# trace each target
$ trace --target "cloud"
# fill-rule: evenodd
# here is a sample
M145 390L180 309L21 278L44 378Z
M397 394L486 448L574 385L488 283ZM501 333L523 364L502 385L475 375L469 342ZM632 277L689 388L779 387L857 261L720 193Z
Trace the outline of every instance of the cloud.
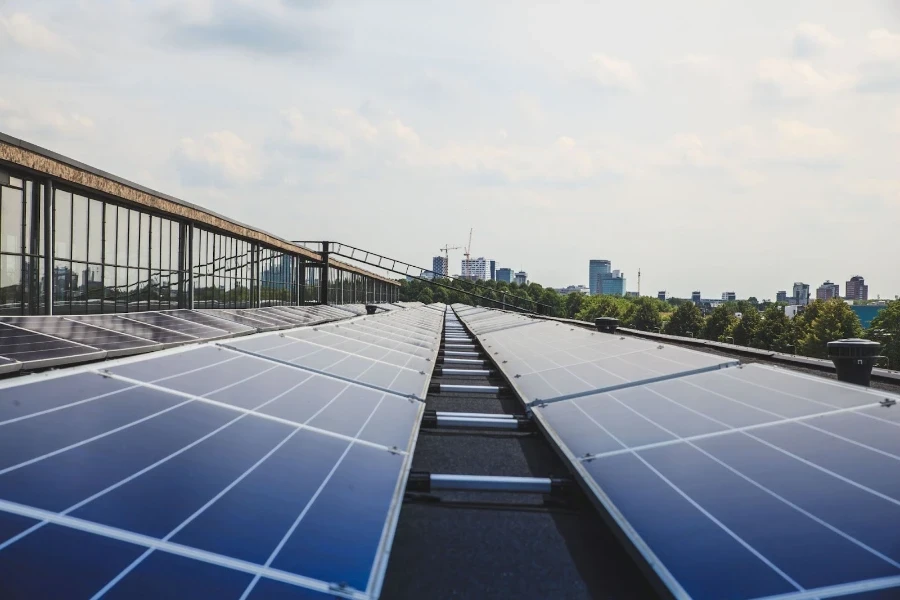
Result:
M811 23L802 23L796 29L792 37L792 46L793 54L798 57L809 57L821 54L827 49L840 47L843 42L824 27L820 25Z
M601 87L612 90L635 91L639 88L639 80L636 72L629 62L613 58L603 54L596 54L591 57L590 65L592 77Z
M721 60L714 56L698 54L687 54L667 61L670 66L684 68L699 73L711 73L720 69L722 65Z
M868 32L868 54L872 58L860 67L860 78L856 90L863 93L883 94L891 94L900 92L900 34L892 33L882 28Z
M15 13L8 17L0 13L0 40L6 39L23 48L44 52L70 54L75 50L71 46L56 34L43 25L32 19L27 13Z
M246 183L256 180L260 175L260 162L254 147L233 132L225 130L207 134L200 139L182 138L174 155L175 163L185 185L214 187Z
M868 37L868 49L871 55L879 59L888 60L900 59L900 33L894 33L890 32L885 29L877 29L869 32Z
M325 51L330 47L333 36L316 24L314 17L309 11L286 10L280 2L263 1L253 4L232 0L206 1L194 3L185 11L177 4L162 12L162 22L169 30L167 38L177 46L189 49L228 48L265 55L307 55Z
M756 82L764 91L772 93L779 97L795 99L827 95L852 87L854 81L853 77L849 75L818 70L809 63L804 61L773 58L759 61L756 73Z
M829 129L811 126L796 120L774 120L775 142L774 149L779 159L783 161L794 162L813 162L830 161L837 158L845 148L845 143L839 136Z
M92 119L76 112L69 112L33 103L24 106L16 105L0 97L0 124L4 130L24 135L33 134L75 135L86 133L94 129L94 123Z

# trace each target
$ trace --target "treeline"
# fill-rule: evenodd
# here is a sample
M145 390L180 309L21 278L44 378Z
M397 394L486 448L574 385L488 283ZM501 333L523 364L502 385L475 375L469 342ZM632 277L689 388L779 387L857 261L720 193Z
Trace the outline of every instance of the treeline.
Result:
M659 300L651 297L628 298L613 296L591 296L581 293L561 294L533 282L523 286L492 281L480 282L478 287L469 282L437 280L460 289L450 290L418 280L411 282L401 281L400 299L406 301L458 303L513 309L517 307L540 313L592 322L597 317L605 316L618 318L622 326L641 330L731 343L763 349L821 358L827 357L827 342L839 339L863 337L880 342L889 368L900 368L900 301L893 301L876 316L868 330L863 330L860 321L849 305L840 299L813 301L793 319L784 314L784 305L772 303L759 304L753 299L722 303L706 315L692 301L680 299Z
M522 309L552 316L563 316L563 296L551 288L545 288L535 282L524 285L495 281L480 281L476 283L460 280L438 279L434 283L417 280L410 281L402 280L400 290L400 301L417 301L425 303L439 302L449 304L460 303L498 308ZM445 285L456 289L447 289Z

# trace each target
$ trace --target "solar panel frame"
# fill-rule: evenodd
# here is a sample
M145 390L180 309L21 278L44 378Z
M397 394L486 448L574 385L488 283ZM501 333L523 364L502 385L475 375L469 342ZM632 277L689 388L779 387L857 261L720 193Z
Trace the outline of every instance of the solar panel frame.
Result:
M16 361L21 364L20 370L40 369L96 360L100 360L106 357L107 353L96 348L50 335L31 331L8 323L0 323L0 350L3 358ZM32 344L31 348L35 344L44 344L46 347L30 350L22 349L16 350L14 346L21 346L25 344ZM6 343L7 339L19 338L18 342L13 344Z
M366 589L355 591L349 588L335 588L341 582L331 582L317 581L305 588L296 588L299 592L303 589L307 590L311 598L317 589L322 594L340 589L342 593L355 598L372 598L377 596L381 589L387 565L387 561L401 506L419 430L418 426L425 409L424 402L416 401L395 394L381 393L382 399L389 398L391 402L400 403L415 408L415 416L407 442L406 447L394 448L386 455L400 453L397 479L383 484L390 485L389 498L383 524L376 530L374 556L371 564L367 563ZM204 348L215 348L218 344L205 344L200 346L182 347L163 350L150 356L133 357L111 361L100 366L82 366L41 376L37 379L32 376L8 382L0 382L0 391L7 387L24 385L49 379L63 380L69 377L84 374L103 375L108 378L100 381L115 381L120 380L117 367L124 365L135 365L143 362L170 357L175 365L184 362L183 357ZM363 428L346 448L351 452L373 448L385 449L384 445L365 441L364 430L380 412L380 408L373 411ZM20 513L8 512L9 506L4 503L0 508L0 515ZM260 581L271 581L270 577L279 578L278 572L271 574L267 573ZM140 385L142 389L155 389L159 387L155 385ZM251 593L250 598L261 597L261 591ZM162 389L167 393L184 394L167 388ZM433 348L434 355L432 358L436 357L438 346L436 341ZM310 426L306 426L312 432L322 431ZM167 547L161 549L166 553L171 550ZM66 527L70 527L73 523L62 523ZM440 324L434 320L436 329ZM0 540L1 547L4 540Z
M687 591L646 542L606 492L605 488L589 471L596 461L622 456L636 456L640 453L663 452L667 446L674 449L685 447L695 439L697 444L715 440L721 442L745 431L776 432L787 423L790 427L797 423L814 423L818 420L873 411L884 394L832 381L786 371L775 367L751 365L743 368L730 368L693 375L680 375L662 382L652 383L638 382L620 392L601 392L542 406L532 406L535 420L552 444L574 470L605 518L610 522L622 542L641 558L638 562L647 570L657 587L668 596L679 598L691 598ZM736 385L756 385L765 393L778 392L794 396L795 402L803 402L803 387L825 386L832 391L817 410L804 410L796 414L789 411L782 414L774 413L768 421L741 427L728 427L729 423L721 423L722 429L694 436L670 435L670 439L641 446L628 445L606 452L580 454L581 450L573 451L572 441L552 424L548 416L552 411L563 409L594 399L639 392L656 387L671 387L692 379L717 379L728 378ZM781 600L810 598L834 594L855 594L863 590L900 587L900 576L857 580L820 590L801 587L795 589L789 586L777 597ZM868 449L877 452L893 452L894 460L900 460L900 447L895 434L882 436L882 448L873 447L869 439L845 430L847 444L862 444ZM777 444L802 443L801 437L795 432L783 431ZM800 387L794 391L780 392L777 387L786 387L777 382L778 377L789 377ZM632 399L627 402L624 398L615 400L637 414L645 413ZM900 485L895 488L882 486L881 492L892 495L900 507ZM660 415L642 414L650 424L658 425ZM515 388L516 381L511 372L506 371L507 377ZM900 418L890 420L882 418L883 423L893 422L900 427ZM769 593L745 597L776 598ZM739 403L753 406L753 399L749 397ZM764 403L755 410L766 411L772 408ZM612 424L607 413L603 425L608 427ZM616 473L630 471L630 468L618 467ZM809 454L807 460L823 460ZM822 431L819 427L812 425L812 431ZM876 485L879 480L873 479L868 485ZM697 412L700 417L709 418L702 412ZM774 377L776 381L768 381L766 377ZM594 421L600 431L600 421ZM584 436L591 437L591 432L585 432ZM572 419L576 427L581 424ZM840 468L839 463L830 468ZM879 417L870 414L869 419Z
M237 336L260 332L258 328L245 325L233 320L224 318L215 314L206 313L188 309L175 309L166 311L158 311L162 314L223 330L227 332L232 336Z
M18 361L4 357L0 356L0 375L5 375L17 372L22 369L22 364Z
M206 325L156 311L128 313L120 317L147 324L160 329L191 336L198 340L207 341L231 337L231 333L227 330Z
M0 318L0 322L11 324L26 330L51 336L95 348L106 352L106 358L112 358L153 351L161 349L161 345L151 340L107 329L61 316L23 316L21 317L6 317Z
M185 333L175 332L125 317L124 314L69 315L65 318L76 321L156 342L161 346L163 350L184 344L202 341Z

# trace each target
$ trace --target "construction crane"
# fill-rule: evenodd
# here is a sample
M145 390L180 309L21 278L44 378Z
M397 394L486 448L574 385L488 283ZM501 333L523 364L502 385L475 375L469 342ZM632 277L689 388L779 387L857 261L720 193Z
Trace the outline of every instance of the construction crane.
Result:
M438 250L444 253L445 260L444 267L447 271L444 273L440 273L440 275L445 276L449 276L449 251L451 250L462 249L462 247L456 246L450 246L448 244Z
M471 267L470 262L471 258L471 248L473 228L470 228L470 233L468 243L464 253L466 260L463 276L466 279L470 279L470 271Z

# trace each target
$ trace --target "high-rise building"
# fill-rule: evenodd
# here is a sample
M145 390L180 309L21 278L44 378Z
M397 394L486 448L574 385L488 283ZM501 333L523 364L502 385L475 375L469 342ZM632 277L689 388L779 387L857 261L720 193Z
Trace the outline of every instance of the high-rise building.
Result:
M822 285L817 288L816 298L820 300L827 300L840 297L839 289L839 285L831 282L832 281L825 281Z
M664 290L658 292L658 299L664 301L667 299L667 292Z
M736 293L734 292L723 292L721 297L723 302L731 301L735 301L736 299Z
M787 302L787 291L778 291L776 295L776 302Z
M810 296L810 285L800 282L795 282L793 288L793 304L799 306L805 306L809 304Z
M693 291L692 294L691 299L695 304L699 304L701 301L701 292L699 291Z
M608 260L593 259L589 261L589 286L590 294L594 295L602 293L600 284L601 276L610 274L611 270L611 262Z
M440 277L447 277L449 274L449 267L448 260L443 256L434 256L433 259L433 267L432 269L433 273Z
M856 275L846 282L845 290L846 294L845 298L848 300L868 300L868 286L862 276Z
M462 271L461 272L463 278L474 280L487 280L489 276L489 268L488 261L483 257L472 259L462 259L461 266Z
M513 269L509 268L500 268L496 270L496 280L508 283L512 283L514 279L514 273Z
M624 275L619 270L615 270L610 273L602 274L600 277L600 288L599 293L605 295L625 296L626 290L626 280Z
M494 260L490 260L489 262L490 280L492 281L496 281L496 261Z
M520 271L515 273L515 282L519 285L525 285L527 282L527 273L524 271Z

